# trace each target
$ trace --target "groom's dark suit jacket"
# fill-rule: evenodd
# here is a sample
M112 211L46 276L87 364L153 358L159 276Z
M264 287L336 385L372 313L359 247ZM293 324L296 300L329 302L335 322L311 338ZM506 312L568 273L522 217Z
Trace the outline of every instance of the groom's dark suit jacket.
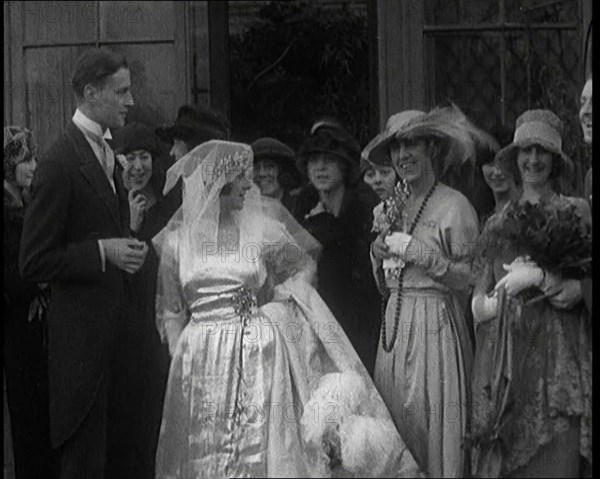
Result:
M129 236L129 209L127 197L119 175L115 175L115 194L97 158L81 131L71 122L62 136L50 148L40 161L33 179L32 200L25 219L20 252L20 271L25 280L51 283L51 302L48 313L49 382L51 440L53 447L58 447L74 433L87 414L99 390L103 377L107 372L129 294L128 275L107 262L104 273L97 239Z

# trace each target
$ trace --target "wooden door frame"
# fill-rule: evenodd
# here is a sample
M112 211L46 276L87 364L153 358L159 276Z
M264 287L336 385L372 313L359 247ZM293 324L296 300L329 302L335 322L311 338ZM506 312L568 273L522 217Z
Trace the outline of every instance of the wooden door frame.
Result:
M424 37L423 33L424 19L423 5L421 0L377 0L378 87L380 128L384 127L388 117L395 113L409 109L417 109L421 110L425 108L424 73Z
M34 48L25 44L25 6L23 1L6 1L4 5L4 64L5 68L4 77L5 83L4 98L5 102L4 111L6 123L30 127L30 119L28 113L28 96L31 92L25 78L25 48ZM188 2L180 2L174 1L175 21L174 45L177 65L181 65L181 70L175 73L173 80L176 84L174 90L179 95L173 108L175 109L181 105L191 101L191 64L189 40L188 9ZM73 45L108 46L122 44L135 44L146 43L142 40L116 41L101 41L97 35L95 42L87 42L73 43Z
M209 98L211 107L225 115L229 120L231 111L230 104L231 100L230 95L230 60L229 37L229 14L228 1L220 0L222 1L208 1L208 19L209 53L210 89Z

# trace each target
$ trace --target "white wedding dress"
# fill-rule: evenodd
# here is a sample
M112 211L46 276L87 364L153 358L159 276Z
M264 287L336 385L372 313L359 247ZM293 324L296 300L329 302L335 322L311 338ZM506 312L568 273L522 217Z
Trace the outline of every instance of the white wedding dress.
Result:
M244 477L415 477L421 473L393 424L391 417L360 360L343 331L310 282L315 267L311 261L289 261L297 242L281 222L265 217L259 225L264 232L260 246L269 245L270 254L257 256L244 247L237 254L214 249L207 254L190 255L180 230L170 231L163 237L157 303L157 324L164 338L167 321L176 321L183 327L171 363L156 463L157 478ZM251 244L244 239L243 221L240 245Z

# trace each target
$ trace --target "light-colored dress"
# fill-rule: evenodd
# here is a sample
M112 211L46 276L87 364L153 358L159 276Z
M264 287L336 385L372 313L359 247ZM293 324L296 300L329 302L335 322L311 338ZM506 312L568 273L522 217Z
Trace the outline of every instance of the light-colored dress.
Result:
M256 293L266 281L267 267L263 260L252 261L242 253L214 254L195 259L193 264L178 264L166 286L173 289L165 295L171 300L160 305L157 315L181 321L185 325L173 356L168 383L156 463L157 478L244 477L321 477L329 475L328 459L307 446L306 431L300 426L304 408L324 373L355 370L364 380L363 385L378 397L381 407L379 416L387 420L392 428L391 440L397 435L390 417L354 350L318 294L299 274L275 286L273 300L259 307L254 304ZM418 475L418 468L403 444L399 451L402 459L392 473L396 476ZM167 239L169 250L176 252L180 244L175 233ZM315 422L326 420L327 409L316 408ZM281 227L274 223L269 229Z
M435 477L462 477L467 466L463 441L466 433L470 393L469 384L473 351L464 313L469 292L469 259L478 235L478 221L476 211L461 193L440 183L431 197L413 233L425 254L425 247L435 258L429 271L408 262L404 276L397 338L391 352L384 351L380 338L376 364L374 381L391 413L397 427L418 464L429 475ZM385 315L387 342L391 341L398 293L398 280L387 278L386 283L391 292ZM465 275L451 278L446 273L448 262L463 263ZM374 261L375 270L380 266Z

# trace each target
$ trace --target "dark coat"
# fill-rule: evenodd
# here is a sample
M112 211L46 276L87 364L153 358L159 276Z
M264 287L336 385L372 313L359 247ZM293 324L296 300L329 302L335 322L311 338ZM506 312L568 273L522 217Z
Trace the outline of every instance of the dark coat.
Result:
M182 182L180 182L165 196L159 196L156 203L150 207L139 232L135 235L139 240L146 241L150 246L144 265L132 277L132 300L133 310L131 320L127 325L131 330L128 336L135 339L124 367L131 369L130 379L131 389L129 396L138 406L134 423L135 430L134 438L142 466L140 477L156 477L154 468L162 415L164 395L166 391L170 361L167 345L162 343L156 326L156 311L155 307L157 279L159 260L151 239L165 227L169 220L181 205ZM161 186L154 191L163 189Z
M4 319L4 368L7 393L6 398L10 415L10 423L12 433L15 470L19 477L55 477L54 471L53 454L51 450L49 432L47 358L45 343L46 321L44 317L28 320L30 304L40 292L37 284L23 281L20 276L18 266L18 258L24 215L24 208L6 200L5 190L4 215Z
M18 260L19 250L24 218L24 208L10 203L5 192L4 211L4 231L3 235L4 243L4 288L3 286L5 312L9 311L16 312L7 316L4 321L27 321L29 306L39 291L39 289L36 283L28 282L22 280L19 273Z
M319 293L345 331L368 371L372 372L375 358L380 321L381 301L372 273L369 252L373 236L371 232L373 218L372 211L378 200L373 192L366 186L346 190L338 217L328 213L322 213L308 218L304 217L318 203L318 195L312 186L307 186L297 195L294 213L297 219L323 246L317 268Z
M129 236L129 209L127 197L119 174L114 176L117 195L113 192L102 168L84 136L74 124L70 123L65 132L50 148L41 160L33 179L32 198L25 219L20 254L20 270L24 280L50 283L51 299L48 315L49 384L51 443L57 448L74 433L85 417L99 390L103 376L107 374L127 302L129 280L126 274L108 262L103 273L97 240Z

